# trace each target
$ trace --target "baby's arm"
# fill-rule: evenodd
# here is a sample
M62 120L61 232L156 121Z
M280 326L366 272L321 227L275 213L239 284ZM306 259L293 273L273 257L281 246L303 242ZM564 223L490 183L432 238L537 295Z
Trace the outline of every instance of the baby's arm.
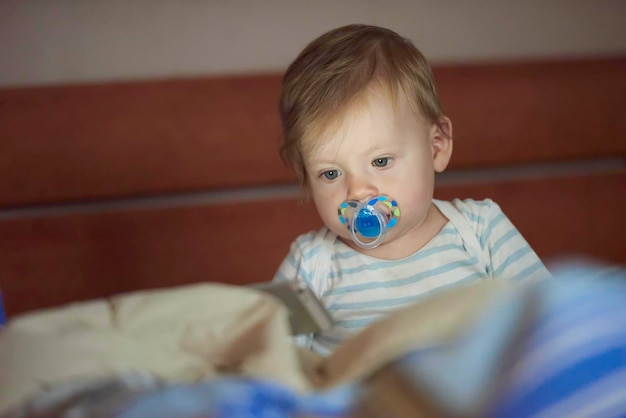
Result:
M273 279L274 282L290 280L304 281L310 286L312 274L309 262L309 269L307 269L307 265L302 248L298 243L302 240L302 236L292 243L288 254L279 267ZM292 337L293 342L300 347L311 349L313 338L313 334L308 335L301 335Z

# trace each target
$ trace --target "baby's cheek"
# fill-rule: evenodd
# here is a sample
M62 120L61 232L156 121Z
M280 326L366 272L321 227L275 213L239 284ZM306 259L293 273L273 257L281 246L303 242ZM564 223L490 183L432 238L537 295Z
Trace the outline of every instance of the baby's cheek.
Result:
M334 190L329 188L325 189L318 189L314 188L312 196L318 213L324 224L335 233L342 236L349 236L346 225L341 223L338 213L339 206L342 202L340 196L344 196Z
M434 189L431 183L423 181L419 181L411 185L411 189L407 191L406 196L410 197L407 202L415 206L421 206L425 204L429 204L433 197L433 193Z
M343 237L349 237L349 233L346 225L341 222L337 213L337 207L333 211L325 211L324 214L320 213L320 216L325 225L332 231L336 234Z
M320 213L320 218L321 216L322 220L326 226L333 230L337 230L341 225L341 223L338 216L336 212L336 210L327 210L322 213L324 214Z

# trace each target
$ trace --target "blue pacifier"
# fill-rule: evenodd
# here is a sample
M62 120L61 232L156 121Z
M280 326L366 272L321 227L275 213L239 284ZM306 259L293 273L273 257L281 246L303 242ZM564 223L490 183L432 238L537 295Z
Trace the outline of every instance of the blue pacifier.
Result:
M381 244L386 234L387 230L396 225L400 216L400 210L396 201L387 196L382 195L364 202L350 200L343 202L338 209L338 215L341 222L346 225L352 236L353 241L360 247L366 249L371 249L376 247Z

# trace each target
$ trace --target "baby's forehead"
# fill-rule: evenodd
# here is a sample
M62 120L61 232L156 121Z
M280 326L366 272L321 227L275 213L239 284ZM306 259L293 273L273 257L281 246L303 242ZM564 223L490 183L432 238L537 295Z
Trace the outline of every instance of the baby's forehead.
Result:
M309 162L326 159L330 157L341 149L345 138L349 136L354 130L357 111L362 111L362 109L352 108L335 115L331 118L321 119L310 125L301 141L301 151L305 162Z
M309 123L301 140L301 153L305 161L319 158L340 148L344 139L350 135L365 131L383 131L393 129L394 123L403 115L410 114L410 118L424 119L413 108L404 95L393 96L390 92L373 91L369 94L362 96L340 109L336 109L333 113L320 117Z

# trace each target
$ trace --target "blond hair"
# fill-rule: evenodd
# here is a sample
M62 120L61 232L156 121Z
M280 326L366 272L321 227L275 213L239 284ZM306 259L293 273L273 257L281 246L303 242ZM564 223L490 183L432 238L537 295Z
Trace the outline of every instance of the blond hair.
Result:
M308 184L303 158L303 137L311 138L312 133L319 134L324 127L341 117L350 106L374 86L386 89L393 97L397 97L399 91L404 94L416 115L433 124L438 124L443 116L432 72L424 56L411 41L388 29L374 26L353 24L329 31L311 42L290 65L283 77L280 101L280 111L283 133L283 141L280 151L282 159L292 167L303 185Z

